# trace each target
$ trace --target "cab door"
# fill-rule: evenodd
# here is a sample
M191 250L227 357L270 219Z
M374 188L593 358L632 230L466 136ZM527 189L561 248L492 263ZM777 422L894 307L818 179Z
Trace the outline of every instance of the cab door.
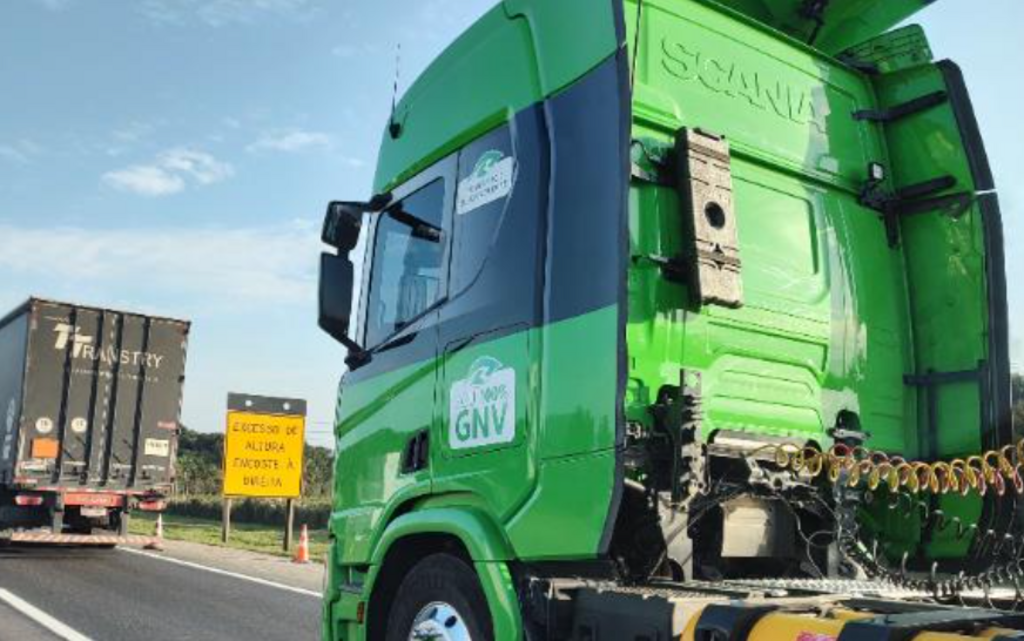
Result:
M441 357L435 421L435 492L470 493L480 498L498 520L508 520L534 490L538 465L533 454L536 429L536 400L540 374L536 365L540 316L539 293L543 285L539 271L543 192L543 156L540 148L542 113L531 109L469 143L459 152L450 267L450 299L442 308L439 334Z
M371 218L362 270L359 321L356 336L367 349L367 356L351 366L341 382L338 422L334 530L341 545L340 562L367 562L371 546L390 513L405 501L431 492L430 437L438 372L438 312L447 297L448 224L452 202L454 157L435 164L394 191L391 205Z

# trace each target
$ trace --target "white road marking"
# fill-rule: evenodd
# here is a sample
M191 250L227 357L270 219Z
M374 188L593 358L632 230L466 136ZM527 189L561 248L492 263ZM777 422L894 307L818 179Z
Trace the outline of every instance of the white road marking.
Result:
M89 637L82 634L5 589L0 589L0 599L13 608L65 641L92 641Z
M321 593L243 574L233 572L178 559L129 548L119 548L120 551L150 558L186 567L205 571L279 589L317 598L323 598Z

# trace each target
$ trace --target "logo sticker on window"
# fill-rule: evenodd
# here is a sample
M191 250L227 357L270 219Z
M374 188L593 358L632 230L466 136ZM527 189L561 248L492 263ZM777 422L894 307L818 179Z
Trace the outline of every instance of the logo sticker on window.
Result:
M463 449L510 442L515 438L516 421L515 386L515 370L490 357L480 357L473 362L466 378L453 382L450 392L449 444L452 449Z
M477 161L471 174L458 183L456 210L458 214L467 214L485 205L506 197L512 190L515 166L515 159L510 156L506 157L500 150L490 150L483 153Z

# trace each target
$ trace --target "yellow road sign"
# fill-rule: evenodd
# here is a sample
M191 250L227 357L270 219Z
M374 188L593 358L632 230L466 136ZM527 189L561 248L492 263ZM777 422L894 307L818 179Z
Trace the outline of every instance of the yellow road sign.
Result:
M298 415L284 415L266 414L249 411L229 411L225 438L223 495L227 496L277 498L296 498L300 496L303 462L305 417Z

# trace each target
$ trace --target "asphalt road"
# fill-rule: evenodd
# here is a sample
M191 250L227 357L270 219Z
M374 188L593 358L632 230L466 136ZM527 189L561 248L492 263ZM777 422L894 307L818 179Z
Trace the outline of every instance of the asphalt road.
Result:
M321 602L316 592L293 581L288 585L277 585L263 570L254 581L224 573L223 565L211 572L195 560L173 561L129 551L74 548L13 548L0 548L0 641L50 641L63 638L74 641L247 640L318 640Z

